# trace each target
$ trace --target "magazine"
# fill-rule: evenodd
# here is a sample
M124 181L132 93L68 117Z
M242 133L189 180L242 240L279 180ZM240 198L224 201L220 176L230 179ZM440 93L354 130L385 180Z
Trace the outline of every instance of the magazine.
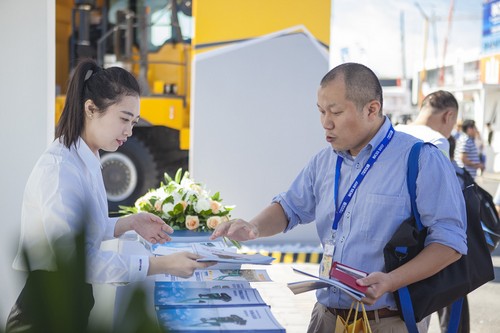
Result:
M349 295L354 299L359 300L365 297L366 287L357 285L354 278L354 284L352 287L352 275L348 278L341 274L335 273L336 278L332 277L328 279L316 276L312 274L293 268L294 272L314 278L314 280L310 280L288 283L287 285L294 294L298 294L317 289L328 287L336 287ZM335 261L332 266L332 270L339 265ZM368 274L365 272L354 270L358 274ZM340 265L341 269L346 265Z
M245 289L197 288L185 288L167 287L156 284L154 292L154 302L156 308L186 307L231 306L243 306L266 305L266 304L257 290L253 288Z
M266 270L242 269L228 269L214 270L209 269L205 270L196 270L192 276L188 278L183 278L166 274L159 274L155 276L155 281L164 281L168 282L183 281L241 281L256 282L272 281L269 276Z
M286 332L283 326L279 324L267 305L262 306L226 307L192 307L164 308L157 310L157 316L160 326L165 330L169 332L181 333L188 332L226 332L230 333L241 332L255 332L282 333Z

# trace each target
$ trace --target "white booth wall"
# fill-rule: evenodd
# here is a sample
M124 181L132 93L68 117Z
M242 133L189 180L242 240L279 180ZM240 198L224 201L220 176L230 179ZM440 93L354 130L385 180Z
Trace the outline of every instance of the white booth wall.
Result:
M2 122L2 128L0 132L1 152L0 182L1 186L0 193L1 212L0 229L0 274L1 278L0 325L3 329L9 311L24 284L24 274L12 270L11 265L17 249L20 229L21 202L25 184L33 165L52 139L54 127L55 65L55 0L0 0L0 44L2 48L0 55L0 118Z
M207 189L220 192L225 204L236 206L232 213L233 218L251 219L270 203L273 197L282 191L286 191L297 174L318 151L327 146L317 107L317 91L321 79L328 70L328 53L304 28L301 34L292 28L263 37L204 53L195 57L192 97L190 171L197 181L207 184ZM288 233L252 241L259 244L296 244L320 246L314 223L296 228Z

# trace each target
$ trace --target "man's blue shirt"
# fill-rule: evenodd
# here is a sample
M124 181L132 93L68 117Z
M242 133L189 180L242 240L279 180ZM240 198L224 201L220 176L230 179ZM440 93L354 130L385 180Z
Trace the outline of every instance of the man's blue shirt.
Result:
M368 272L385 271L383 249L397 228L411 213L411 206L406 181L408 156L411 148L418 139L398 131L382 153L357 189L342 217L337 230L334 260ZM276 196L273 201L281 204L289 222L285 232L301 224L305 224L315 221L318 234L323 244L326 238L330 237L335 210L334 197L334 182L336 170L336 162L339 155L344 158L341 171L337 206L370 156L373 150L384 138L391 125L386 117L383 125L365 148L354 158L347 152L334 150L329 146L314 156L293 182L288 190ZM417 180L417 205L423 225L428 227L429 233L425 243L437 242L450 247L463 254L467 254L466 235L466 213L464 199L452 164L435 146L423 145L419 161L419 174ZM317 290L318 301L327 307L342 308L349 308L352 301L346 294L332 288ZM396 305L392 294L388 293L379 299L375 305L367 307L367 310L388 307L395 310Z

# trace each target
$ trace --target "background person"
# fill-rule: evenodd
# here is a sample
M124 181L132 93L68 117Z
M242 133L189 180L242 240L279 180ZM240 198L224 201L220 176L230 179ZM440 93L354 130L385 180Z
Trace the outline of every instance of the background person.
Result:
M396 130L404 132L414 136L426 142L434 143L453 163L457 173L463 173L463 169L459 168L454 160L455 140L451 133L455 126L457 121L459 105L453 94L447 91L440 90L429 94L423 99L422 106L416 120L412 123L408 125L400 125L396 126ZM466 333L470 332L470 318L467 297L464 297L459 327L459 332ZM438 311L440 326L443 333L447 332L451 308L451 306ZM461 178L457 178L463 189L463 182ZM430 315L426 320L430 323Z
M139 86L135 78L127 71L117 66L102 70L93 60L87 59L78 64L69 83L66 103L56 130L56 138L36 163L28 179L23 198L20 245L12 267L21 270L27 270L22 251L26 251L30 272L25 286L11 311L7 323L7 331L32 323L30 314L25 305L25 298L34 296L25 291L51 275L56 269L54 248L60 248L63 254L68 256L75 252L74 237L84 230L86 235L85 248L87 264L87 283L88 303L81 306L88 315L94 304L91 283L113 283L132 282L145 279L147 275L164 273L186 277L191 276L195 269L205 268L212 264L196 262L197 255L185 252L166 256L156 257L119 254L115 252L100 250L101 242L119 236L132 229L151 243L168 241L173 230L158 217L148 213L141 213L119 218L109 218L106 194L101 172L99 150L116 151L132 134L132 129L139 119Z
M323 254L323 258L331 256L333 260L370 273L367 277L358 280L359 284L368 287L364 301L372 329L377 332L407 332L406 325L400 317L392 292L402 287L430 276L460 258L467 251L465 229L465 204L453 169L448 159L434 146L424 145L420 157L416 203L421 213L423 225L429 228L425 249L415 258L392 272L384 273L385 267L383 249L403 220L411 215L410 199L406 184L407 162L410 149L418 140L412 136L393 130L390 120L382 114L382 88L376 75L363 64L345 63L334 68L323 77L318 90L317 103L326 140L330 145L316 154L298 175L287 191L276 196L270 205L248 222L240 219L219 225L212 235L212 239L223 236L242 241L275 235L314 221L323 246L334 237L334 251ZM317 301L312 312L308 332L332 332L338 315L345 318L353 300L334 287L317 290ZM353 183L367 167L367 172L361 183ZM346 193L354 191L350 201Z
M476 137L478 136L478 132L474 120L468 119L463 121L462 126L462 130L463 134L461 134L457 141L455 152L455 160L459 167L464 167L471 175L474 179L477 175L477 170L484 171L485 165L481 161L480 152L476 144Z
M449 154L450 146L448 140L456 124L458 115L458 103L455 97L448 91L439 90L428 95L424 98L418 115L415 121L407 125L400 125L396 126L396 130L401 131L414 136L426 142L432 143L436 146L449 158Z

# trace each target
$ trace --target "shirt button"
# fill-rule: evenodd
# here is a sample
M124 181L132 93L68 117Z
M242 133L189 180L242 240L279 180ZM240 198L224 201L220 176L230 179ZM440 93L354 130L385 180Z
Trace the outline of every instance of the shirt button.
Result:
M358 163L356 163L356 169L359 169L360 168L360 164Z

